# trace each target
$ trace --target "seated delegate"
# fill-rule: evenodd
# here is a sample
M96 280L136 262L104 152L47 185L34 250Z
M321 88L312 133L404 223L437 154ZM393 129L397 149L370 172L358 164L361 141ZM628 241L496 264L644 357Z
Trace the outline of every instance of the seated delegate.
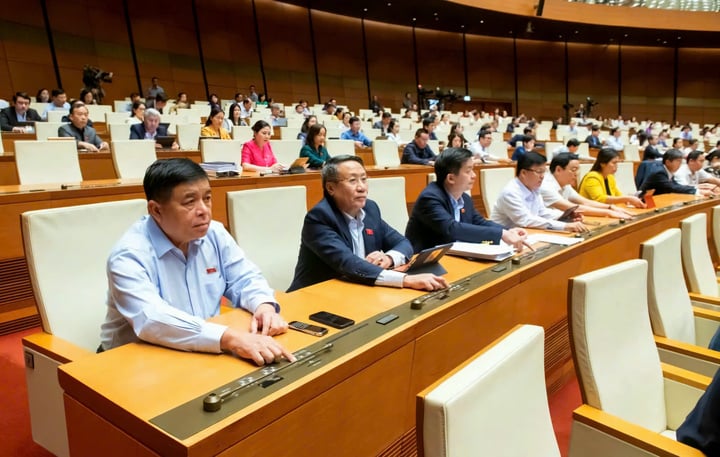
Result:
M653 189L656 195L670 193L708 195L712 193L712 189L702 188L696 186L680 184L676 180L674 174L682 167L683 157L682 153L676 149L670 149L663 154L662 167L657 167L645 177L640 189L643 192Z
M361 122L358 117L352 116L354 117L349 118L349 129L345 131L341 134L340 139L347 140L353 140L356 146L361 147L365 146L366 147L372 146L372 141L365 134L361 132Z
M31 121L38 122L42 121L41 117L36 110L30 108L31 100L29 95L24 92L18 92L12 97L13 105L0 110L0 130L10 132L22 133L26 132L25 126L18 125L21 122L26 122Z
M292 361L295 357L270 336L287 331L287 324L279 314L279 307L269 286L259 270L244 254L222 224L212 220L212 194L208 177L200 166L189 159L176 158L156 161L147 169L143 184L147 200L148 213L127 230L111 251L107 264L109 288L106 317L101 329L101 344L99 352L140 340L180 350L217 353L224 351L252 360L259 365L272 362L282 356ZM207 322L208 318L219 314L221 297L228 299L232 305L253 313L248 330Z
M623 203L630 204L639 208L643 208L647 205L638 198L634 196L624 196L617 188L614 175L617 170L617 164L619 161L619 155L616 150L609 148L603 148L599 152L590 172L589 172L582 178L579 190L579 194L583 197L599 202L608 204L609 207L614 204Z
M305 142L300 151L299 156L308 158L307 164L309 168L316 169L320 169L330 157L330 156L325 146L326 128L321 124L313 124L308 130Z
M546 160L544 156L534 152L529 152L519 157L516 168L516 177L507 184L500 193L491 213L492 220L506 227L521 227L580 232L589 231L582 222L580 217L576 215L570 223L557 220L563 212L550 208L546 208L540 195L539 191L546 173Z
M550 166L550 173L544 177L540 190L545 206L564 211L579 204L579 210L583 215L619 218L632 218L633 214L621 208L591 200L581 196L575 190L577 183L577 175L580 165L579 158L575 153L563 152L553 156Z
M430 274L406 274L392 269L405 265L412 253L411 243L382 219L378 205L368 198L368 178L361 157L342 155L329 158L322 170L323 199L306 214L302 230L300 250L293 280L288 291L292 291L334 278L365 284L431 290L445 288L449 285L444 278Z
M201 130L200 135L202 137L218 138L224 140L228 140L232 139L227 130L223 127L224 119L224 112L220 109L216 108L212 108L210 114L207 119L205 125Z
M71 106L69 116L70 123L61 125L58 129L58 136L63 137L71 137L75 138L78 149L83 149L92 152L109 149L109 145L99 137L93 127L88 125L88 110L85 104L80 101L76 101Z
M412 244L415 252L441 244L458 241L499 244L500 240L515 247L519 251L523 249L523 242L526 238L526 231L520 228L505 229L502 225L487 220L478 214L474 207L472 199L465 191L472 189L476 176L473 167L474 162L472 152L463 148L447 148L438 157L434 165L437 181L429 184L420 194L416 201L406 229L405 234Z
M437 156L428 145L429 138L430 139L428 130L424 128L421 128L416 131L414 140L406 145L403 150L401 163L406 164L433 165Z
M285 168L282 164L278 163L273 151L270 143L271 135L271 127L267 122L260 120L253 125L252 129L254 133L252 139L243 144L241 156L241 161L243 170L263 172L266 173L279 173Z
M160 124L161 115L158 111L152 108L150 108L145 111L143 121L142 123L134 124L130 126L130 140L154 140L159 136L167 136L167 128ZM172 142L172 149L178 149L179 147L178 142ZM163 147L160 143L156 142L154 147L159 148Z

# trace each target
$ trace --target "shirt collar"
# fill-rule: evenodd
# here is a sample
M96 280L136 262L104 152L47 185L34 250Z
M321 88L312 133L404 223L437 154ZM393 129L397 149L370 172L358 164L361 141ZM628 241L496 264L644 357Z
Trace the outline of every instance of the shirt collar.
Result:
M358 217L353 217L348 214L344 212L342 212L343 215L347 223L349 224L354 221L360 224L362 224L364 220L365 216L365 212L364 209L361 209L357 216Z

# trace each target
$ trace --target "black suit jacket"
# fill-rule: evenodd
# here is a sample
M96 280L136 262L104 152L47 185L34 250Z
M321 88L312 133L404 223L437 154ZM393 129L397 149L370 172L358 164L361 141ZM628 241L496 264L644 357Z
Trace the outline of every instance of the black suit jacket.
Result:
M661 166L653 169L647 176L643 182L640 190L644 192L650 189L655 189L655 194L657 195L670 193L693 194L697 191L694 186L688 186L677 183L674 179L669 177L665 167Z
M496 223L485 219L475 210L471 197L464 193L462 195L464 206L460 214L460 221L456 223L450 196L438 182L431 182L421 193L416 201L406 229L405 235L412 244L415 252L442 244L458 241L475 242L490 242L498 244L502 236L503 227Z
M146 130L143 123L133 124L130 128L130 139L145 139ZM167 136L167 128L162 125L158 125L156 132L157 136Z
M712 381L693 409L676 432L677 441L681 442L700 450L708 456L715 456L720 455L720 371L717 371Z
M586 142L588 143L589 147L601 148L602 146L602 142L600 138L589 134L585 141Z
M644 161L647 160L654 160L662 158L662 154L660 153L656 147L649 145L645 147L642 160Z
M301 238L301 244L293 281L288 290L293 291L316 283L335 278L371 285L373 285L383 269L355 255L352 249L352 239L345 217L332 200L326 197L308 212L305 218ZM386 251L395 250L410 258L412 254L412 248L410 242L381 219L380 211L376 203L368 199L364 207L365 212L363 238L366 254L379 250Z
M13 106L11 106L0 110L0 130L5 131L12 131L13 127L18 126L18 121L15 109ZM26 117L27 121L41 122L42 120L41 116L33 109L30 107L26 113Z

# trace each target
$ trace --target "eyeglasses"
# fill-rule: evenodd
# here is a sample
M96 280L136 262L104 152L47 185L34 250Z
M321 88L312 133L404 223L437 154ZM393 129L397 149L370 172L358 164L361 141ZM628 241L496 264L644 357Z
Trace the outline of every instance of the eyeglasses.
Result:
M347 182L350 186L355 187L360 183L364 185L366 185L368 180L367 176L363 176L361 177L354 177L342 179L338 180L338 182L343 182L343 181Z
M536 169L525 169L525 170L533 172L537 175L540 176L544 176L546 172L545 168L540 170Z

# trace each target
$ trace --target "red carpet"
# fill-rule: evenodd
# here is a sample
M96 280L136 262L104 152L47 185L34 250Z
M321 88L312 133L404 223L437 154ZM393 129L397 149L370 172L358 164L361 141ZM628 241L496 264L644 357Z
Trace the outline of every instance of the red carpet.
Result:
M17 457L52 457L52 454L34 443L31 436L21 339L25 336L39 331L39 328L0 337L0 402L3 406L0 415L0 428L3 432L0 442L0 456ZM567 457L572 415L572 411L582 403L577 382L574 378L569 383L549 399L549 406L556 435L562 455Z
M0 402L3 406L0 410L0 428L3 432L0 441L0 455L11 457L49 457L53 455L32 441L25 378L25 372L21 340L25 336L40 331L38 328L0 337L0 398Z
M582 402L577 380L573 377L565 386L549 398L549 407L556 436L561 453L563 457L568 455L570 434L572 421L572 414L573 410L580 406Z

